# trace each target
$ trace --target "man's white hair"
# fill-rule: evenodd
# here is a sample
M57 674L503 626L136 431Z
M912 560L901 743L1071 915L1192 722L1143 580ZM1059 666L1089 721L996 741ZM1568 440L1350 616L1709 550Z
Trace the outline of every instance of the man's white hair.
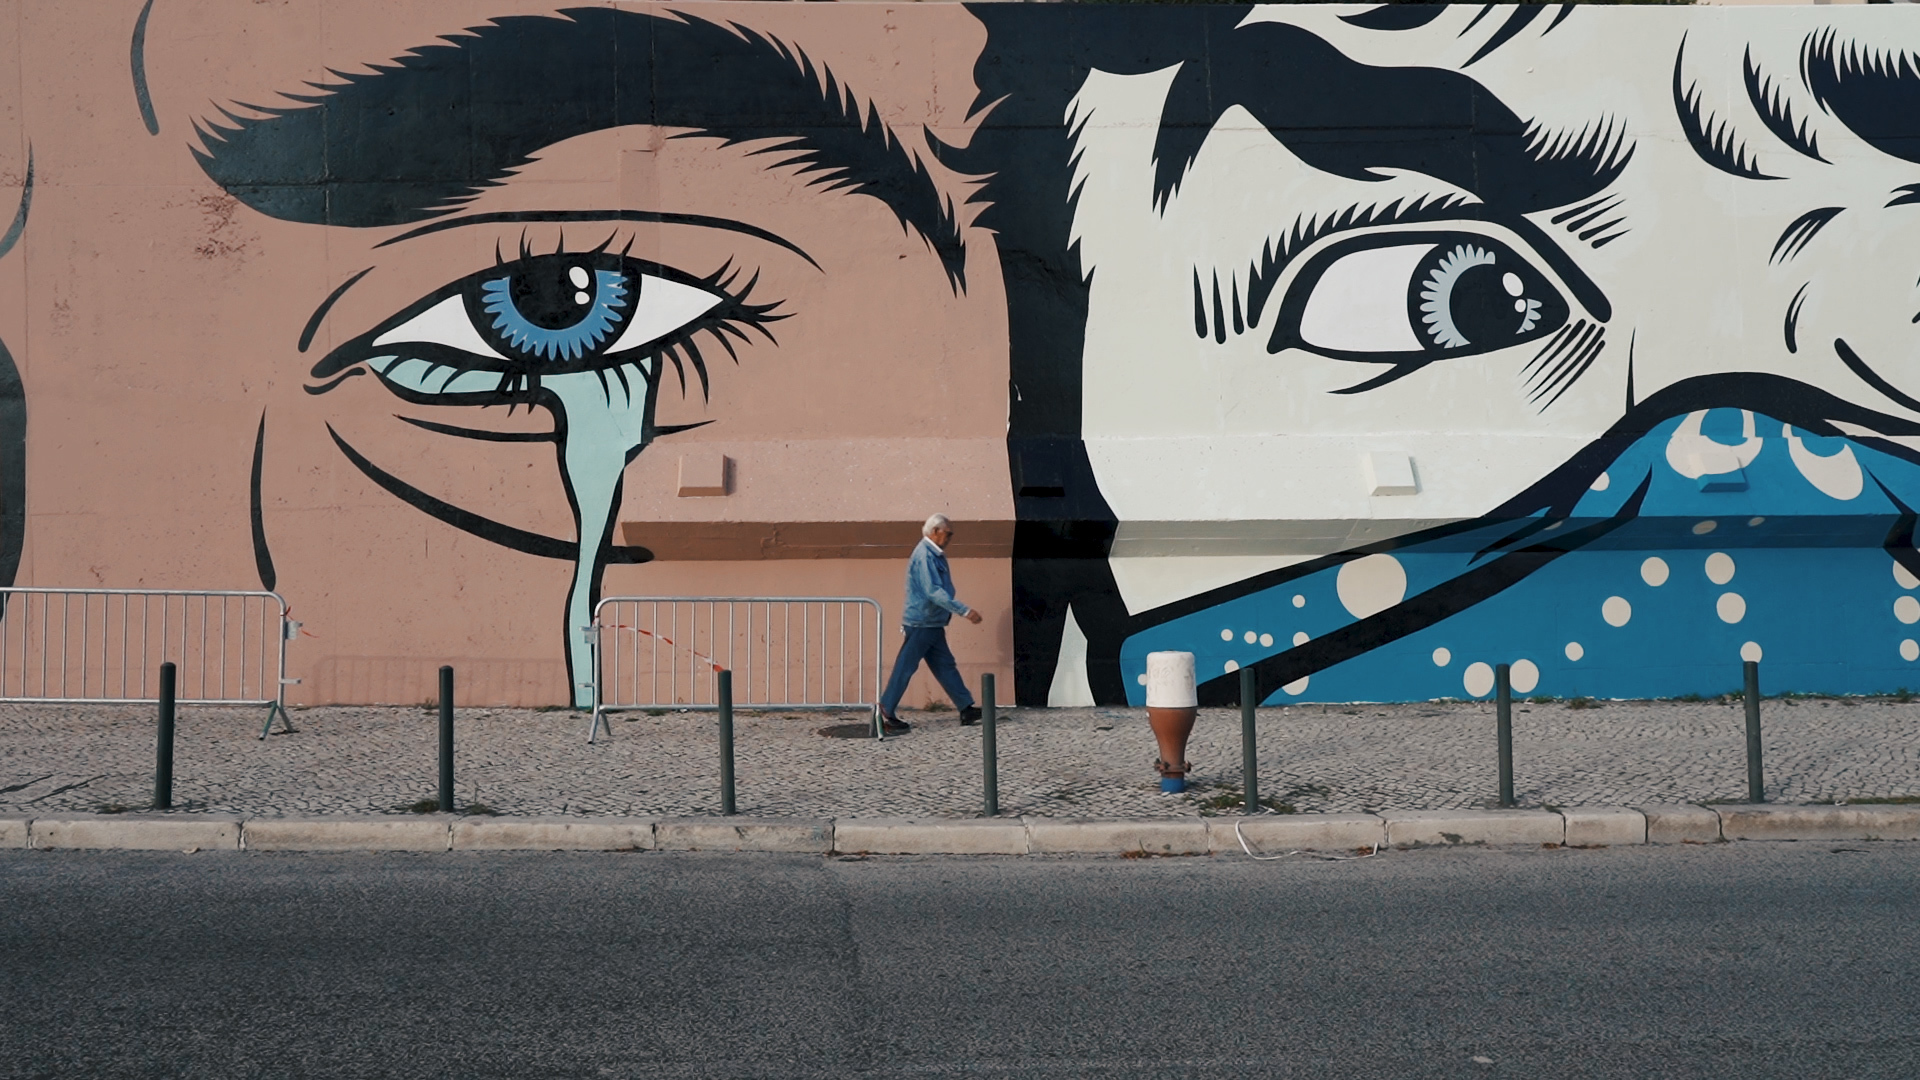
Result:
M929 517L923 525L922 536L930 539L936 530L946 530L950 528L950 519L944 514L936 513Z

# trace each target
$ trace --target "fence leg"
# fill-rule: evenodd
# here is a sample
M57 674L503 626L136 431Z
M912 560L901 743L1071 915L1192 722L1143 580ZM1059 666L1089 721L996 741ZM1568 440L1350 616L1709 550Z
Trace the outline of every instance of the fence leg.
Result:
M1255 672L1251 667L1241 667L1239 675L1239 693L1241 709L1241 725L1243 760L1243 814L1257 814L1261 807L1259 795L1256 724L1257 690Z
M157 809L170 809L172 805L173 761L176 703L176 665L170 661L160 665L159 708L153 807Z
M451 813L454 809L454 770L453 765L454 743L454 668L443 665L439 670L439 788L438 799L440 812Z
M1506 663L1495 666L1497 735L1498 745L1498 780L1499 786L1498 803L1500 807L1512 807L1515 803L1513 791L1513 780L1510 667Z
M717 672L717 687L720 747L721 811L723 815L736 815L732 673L729 669Z
M1765 802L1760 719L1760 699L1758 662L1744 660L1743 665L1749 801L1755 803Z
M982 675L981 690L983 765L983 788L984 816L995 817L1000 814L997 781L997 711L994 674L986 673Z

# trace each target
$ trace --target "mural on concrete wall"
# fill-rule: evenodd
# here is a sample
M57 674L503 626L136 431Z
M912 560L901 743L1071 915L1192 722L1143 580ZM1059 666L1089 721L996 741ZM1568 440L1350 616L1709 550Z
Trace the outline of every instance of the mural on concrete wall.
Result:
M1765 659L1771 687L1868 692L1920 684L1920 559L1912 540L1920 489L1920 289L1920 24L1893 12L1467 6L1147 9L979 7L992 39L977 69L985 117L965 160L993 176L984 223L999 232L1011 303L1011 470L1020 520L1015 560L1020 701L1139 703L1148 651L1179 648L1199 655L1203 701L1229 701L1246 666L1270 702L1484 696L1505 661L1520 693L1640 697L1734 687L1742 659Z
M578 539L535 534L424 492L329 429L340 455L382 488L434 518L511 550L574 562L562 628L577 706L591 703L589 626L608 563L647 561L647 550L612 542L625 468L654 440L693 426L655 423L660 394L708 393L710 360L757 336L772 343L782 301L760 296L758 273L733 262L687 270L632 256L637 226L667 223L753 236L814 262L798 245L748 221L627 206L464 213L479 192L502 183L550 146L589 133L643 123L723 145L752 141L766 169L790 169L824 190L881 200L941 258L951 288L963 286L964 253L950 203L938 195L923 166L835 76L796 48L750 29L694 17L581 7L552 16L507 16L428 45L277 104L224 114L202 127L196 155L207 174L249 207L281 220L353 229L419 224L379 244L382 248L458 228L485 233L493 257L328 352L311 367L308 394L322 395L369 373L397 398L414 405L545 410L553 420L549 432L511 433L402 418L448 437L552 442ZM348 277L320 304L299 344L304 352L322 315L368 271ZM262 578L272 571L262 538Z
M212 0L129 0L112 10L115 65L133 28L132 82L37 80L8 147L0 273L43 251L20 304L0 294L0 580L13 580L27 530L25 387L37 388L40 575L230 583L231 571L326 600L338 642L403 601L417 618L367 650L375 662L457 648L509 658L565 655L577 703L589 657L582 631L609 567L650 557L615 537L626 481L648 447L728 408L720 386L745 343L819 366L997 383L1003 289L1018 701L1137 703L1147 651L1195 651L1209 702L1229 700L1244 667L1273 702L1485 695L1502 661L1523 694L1658 695L1732 687L1742 658L1764 657L1769 687L1857 692L1920 685L1920 373L1920 25L1905 8L1043 5L560 9L527 0L410 8L305 39L334 9L318 2L220 17ZM627 161L662 148L701 148L675 159L673 203L628 185ZM527 631L498 581L550 605L551 621ZM178 474L194 478L190 511L148 494ZM832 290L830 315L793 302L793 287ZM341 549L405 568L353 576ZM924 99L893 115L868 84ZM166 431L172 458L123 464ZM872 256L905 235L919 265ZM468 639L444 614L475 595ZM216 538L196 530L218 508L234 526ZM845 399L834 410L890 410L898 401ZM870 296L915 272L916 291Z

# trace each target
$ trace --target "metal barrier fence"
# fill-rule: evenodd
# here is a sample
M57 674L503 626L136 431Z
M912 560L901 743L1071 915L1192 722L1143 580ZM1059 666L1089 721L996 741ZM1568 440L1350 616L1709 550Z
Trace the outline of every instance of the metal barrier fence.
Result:
M594 706L588 742L595 740L610 712L649 709L716 710L719 704L717 673L731 671L734 708L776 710L869 708L879 735L878 704L882 670L882 607L873 599L861 597L607 597L598 602L589 635L594 647Z
M289 621L287 603L273 592L25 588L0 588L0 702L129 704L159 701L159 668L164 661L176 664L178 703L264 706L269 710L262 739L277 717L292 730L284 704L285 686L298 681L285 678L286 642L299 625Z

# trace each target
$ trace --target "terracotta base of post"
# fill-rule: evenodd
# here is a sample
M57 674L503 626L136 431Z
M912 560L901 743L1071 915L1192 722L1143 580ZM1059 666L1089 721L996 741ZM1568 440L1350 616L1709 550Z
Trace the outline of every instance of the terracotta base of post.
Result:
M1166 793L1178 793L1186 790L1185 776L1189 766L1185 755L1186 746L1197 716L1197 707L1169 708L1148 706L1148 719L1159 748L1159 757L1154 764L1161 777L1161 790Z

